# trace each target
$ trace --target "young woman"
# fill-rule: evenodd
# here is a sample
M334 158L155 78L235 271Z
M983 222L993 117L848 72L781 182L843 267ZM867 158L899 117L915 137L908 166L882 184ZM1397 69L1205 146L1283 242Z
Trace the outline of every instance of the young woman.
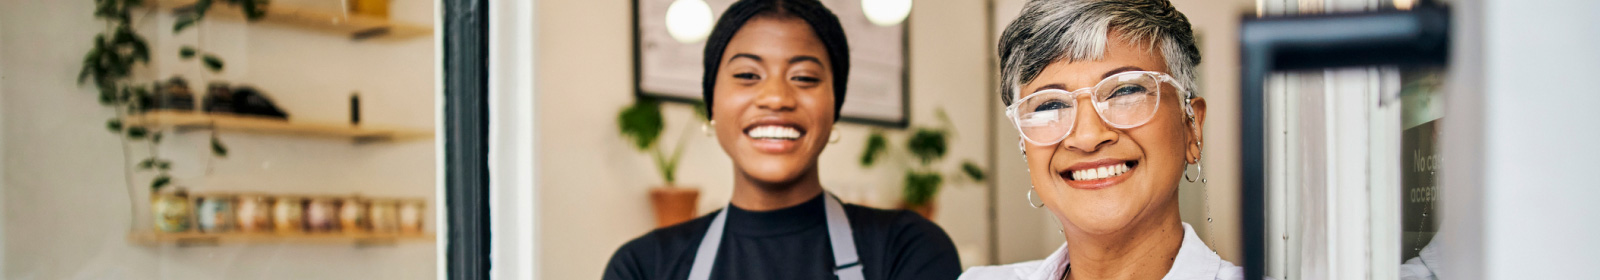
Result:
M955 279L960 272L959 259L950 239L938 226L912 212L879 210L841 203L822 189L818 172L818 157L827 143L843 102L849 67L848 46L838 19L816 0L743 0L732 5L719 20L706 44L703 92L718 142L733 161L734 191L728 208L678 225L656 230L625 244L612 256L603 279L920 279Z
M1002 71L1001 99L1008 105L1007 113L1023 136L1019 141L1033 186L1028 196L1030 205L1047 208L1059 221L1066 242L1045 260L969 270L961 279L1240 279L1241 269L1218 257L1180 218L1177 195L1180 178L1187 177L1187 165L1200 163L1206 102L1192 92L1200 56L1188 20L1165 0L1032 0L1003 33L999 46Z

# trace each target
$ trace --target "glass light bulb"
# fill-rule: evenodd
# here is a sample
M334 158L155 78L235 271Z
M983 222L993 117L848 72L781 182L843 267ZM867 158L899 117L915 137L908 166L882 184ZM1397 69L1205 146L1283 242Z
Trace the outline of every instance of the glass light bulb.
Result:
M881 26L893 26L901 23L908 17L913 5L913 0L862 0L861 2L863 13L871 23Z
M711 9L707 3L702 0L676 0L668 8L665 19L668 32L676 41L683 43L693 43L705 39L711 31L713 22Z

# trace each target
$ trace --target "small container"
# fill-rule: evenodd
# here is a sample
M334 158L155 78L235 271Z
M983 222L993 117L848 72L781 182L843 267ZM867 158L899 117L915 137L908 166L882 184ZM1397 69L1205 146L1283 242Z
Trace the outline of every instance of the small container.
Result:
M234 197L227 195L205 195L198 198L198 204L197 219L200 232L215 233L228 232L233 230L235 213Z
M152 198L151 206L156 228L161 231L166 232L184 232L190 229L193 216L193 208L186 190L180 187L176 187L171 192L162 192Z
M273 206L271 198L264 195L256 194L239 195L237 208L238 220L237 218L239 231L256 233L273 231L274 227L272 218Z
M357 197L349 197L342 200L340 207L339 218L342 231L349 233L353 233L366 232L370 226L370 220L367 203L364 199Z
M375 17L380 18L389 18L390 0L346 0L354 3L348 4L351 13L355 14Z
M382 233L395 233L399 232L399 222L398 205L397 201L390 199L375 199L370 201L369 212L371 216L371 227L373 232Z
M306 225L306 231L322 233L327 232L333 232L338 230L338 211L333 198L321 197L316 198L311 198L305 209Z
M298 233L304 231L304 200L298 197L290 196L283 196L275 199L273 209L273 223L276 231L282 233Z
M398 212L400 229L402 233L414 234L418 234L422 233L425 204L424 200L406 200L400 202Z

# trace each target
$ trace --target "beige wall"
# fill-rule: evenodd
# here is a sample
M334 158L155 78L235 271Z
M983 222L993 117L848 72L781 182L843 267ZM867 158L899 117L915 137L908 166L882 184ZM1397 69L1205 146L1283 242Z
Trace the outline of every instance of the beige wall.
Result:
M57 1L25 0L0 2L0 100L0 139L3 143L3 199L4 269L0 279L425 279L434 277L435 246L430 243L406 243L391 247L358 248L348 245L308 244L228 244L210 247L151 247L129 244L129 229L150 229L145 174L136 175L131 190L122 176L127 165L115 134L106 133L104 123L114 112L97 104L94 89L74 84L80 61L94 35L105 26L91 17L93 1ZM245 26L236 22L214 21L178 37L167 36L173 19L165 13L154 13L138 26L151 42L156 59L139 80L182 74L197 88L208 78L251 83L267 93L296 120L346 121L349 92L361 91L365 123L433 128L433 39L421 38L396 42L353 42L342 36L267 25ZM168 135L160 149L174 160L176 183L195 191L261 191L286 193L421 197L433 200L435 187L434 145L429 141L355 146L344 140L223 133L231 154L207 169L206 132ZM197 65L174 58L179 45L194 42L197 33L206 32L204 47L223 55L229 69L220 75L204 75ZM396 0L392 11L395 18L424 23L433 22L431 0ZM135 146L135 158L144 152Z
M647 189L660 183L649 158L626 145L613 124L619 109L633 102L630 0L581 1L541 1L538 8L537 116L538 181L541 277L548 279L598 279L613 251L625 242L647 232L654 224L647 198ZM944 169L955 171L961 159L986 162L986 139L989 92L983 1L917 1L910 20L910 83L913 125L932 125L934 108L945 107L960 134L952 140ZM837 128L843 139L822 153L821 176L825 187L851 201L879 207L893 206L898 200L901 172L896 166L883 166L862 170L856 160L872 127L842 122ZM703 214L725 206L732 188L731 164L714 139L700 135L698 127L684 126L693 113L685 106L674 104L665 109L668 120L667 141L676 141L678 133L687 129L691 134L679 176L680 183L700 187L702 194L699 209ZM985 264L988 260L986 199L983 184L952 180L940 195L936 222L945 228L960 249L966 264ZM904 132L891 130L891 141L903 144Z

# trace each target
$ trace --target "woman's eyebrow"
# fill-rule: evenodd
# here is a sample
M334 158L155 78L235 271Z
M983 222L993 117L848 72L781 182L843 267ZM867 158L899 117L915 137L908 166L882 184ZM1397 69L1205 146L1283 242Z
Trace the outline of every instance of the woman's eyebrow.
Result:
M792 58L788 61L790 64L794 64L807 61L815 63L819 65L823 65L820 59L816 57L807 55L800 55Z
M761 57L753 54L743 53L736 53L727 61L731 62L740 58L745 58L753 60L758 63L762 62L763 60Z
M1109 71L1105 73L1102 77L1102 79L1108 78L1113 75L1124 72L1133 71L1144 71L1143 69L1135 66L1124 66Z

